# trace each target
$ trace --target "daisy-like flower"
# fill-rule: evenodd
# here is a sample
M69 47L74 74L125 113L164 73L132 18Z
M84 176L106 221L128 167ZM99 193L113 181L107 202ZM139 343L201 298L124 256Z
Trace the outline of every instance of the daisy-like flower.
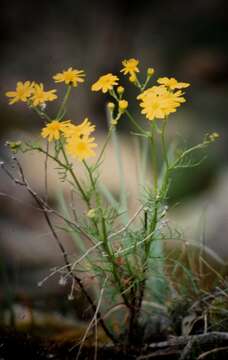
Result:
M26 102L27 102L33 91L34 82L26 81L24 83L22 82L17 82L16 90L14 91L7 91L5 95L10 98L9 103L10 105L15 103L19 101Z
M130 74L128 75L132 75L138 72L139 72L138 66L139 62L139 61L133 58L132 58L128 60L123 60L122 63L123 67L124 65L123 69L119 70L125 75Z
M141 112L147 116L145 117L149 120L160 119L164 119L170 114L176 111L177 107L181 106L181 103L185 102L182 91L171 92L164 86L153 86L145 91L136 98L142 101L139 105L143 108Z
M85 118L83 122L81 124L77 125L72 124L70 120L64 125L62 130L66 138L75 137L79 137L88 136L93 132L95 131L95 125L92 124L88 119L89 118Z
M62 72L57 74L52 78L54 79L56 83L65 82L66 85L71 85L75 87L80 83L84 82L84 80L85 74L83 70L72 69L72 67L71 67L67 69L69 70L65 70Z
M70 137L66 145L66 152L73 157L81 161L86 159L90 157L94 157L96 155L94 150L93 149L98 146L97 145L94 141L95 139L91 137L85 136L81 138L77 136Z
M32 105L35 106L41 105L48 101L52 101L56 99L57 97L56 93L55 95L56 90L54 89L55 90L44 91L44 87L42 83L38 84L35 84L34 87L31 99L32 101Z
M91 90L94 91L100 91L100 90L104 93L106 93L108 91L113 89L113 86L118 85L118 80L120 79L116 76L110 73L107 74L102 76L92 85Z
M186 88L190 86L190 84L188 83L182 82L178 82L175 78L171 77L172 78L163 77L161 79L160 77L157 81L159 84L164 85L170 89L171 90Z
M41 135L43 138L47 138L49 142L53 141L54 140L59 140L60 137L64 130L64 127L67 125L68 121L61 122L57 120L53 120L53 121L47 124L41 131Z

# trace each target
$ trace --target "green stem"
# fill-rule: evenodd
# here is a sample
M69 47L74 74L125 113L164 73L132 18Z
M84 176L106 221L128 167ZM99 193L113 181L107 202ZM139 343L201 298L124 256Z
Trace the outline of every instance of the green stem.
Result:
M101 224L101 232L97 226L98 234L103 243L103 247L112 265L112 269L113 275L115 280L118 285L120 293L126 306L129 307L129 303L127 298L125 294L123 293L124 289L121 282L121 279L116 268L115 259L109 247L107 230L102 208L100 202L100 198L96 196L97 204L99 208L99 216ZM96 185L91 170L85 160L83 163L88 172L91 183L92 186L95 193L96 193Z
M112 131L114 127L112 125L109 130L108 134L101 150L97 160L95 164L95 168L96 168L102 158L103 155L110 139L112 134Z
M167 120L164 120L162 127L161 134L161 139L163 154L167 170L169 168L169 164L167 152L165 137L165 133L167 122Z
M141 132L139 133L145 134L145 130L136 122L134 118L127 109L125 112L125 113L128 117L129 119L132 123L137 129L139 131Z
M81 194L84 200L88 206L89 208L90 206L89 200L82 187L77 177L72 169L72 167L68 160L67 156L65 152L63 144L61 144L61 150L65 160L68 170L70 173Z
M157 165L157 151L155 139L153 126L151 126L151 138L150 136L151 144L151 151L152 163L152 167L154 183L154 189L155 199L157 195L158 183Z
M66 104L68 100L71 90L71 85L68 85L64 98L61 104L57 114L56 119L61 120L64 114L64 110L66 106Z
M38 108L36 107L32 107L32 108L42 119L45 118L49 123L51 120L51 119L46 113L42 111Z

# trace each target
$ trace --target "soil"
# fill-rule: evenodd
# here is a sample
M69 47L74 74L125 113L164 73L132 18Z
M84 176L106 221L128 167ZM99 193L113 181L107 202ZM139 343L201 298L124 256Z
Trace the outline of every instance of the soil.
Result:
M93 359L115 360L119 359L126 360L141 360L145 359L164 360L202 360L208 360L212 359L227 360L228 356L228 333L211 333L206 336L200 335L198 344L196 340L197 335L195 335L195 342L196 346L193 346L193 341L182 336L170 339L166 341L154 343L147 347L143 352L136 348L128 349L124 351L117 346L109 345L98 346L97 350L93 345L85 344L80 353L80 359ZM67 334L66 332L55 337L47 337L33 334L27 331L18 331L8 327L0 328L0 360L12 360L20 356L20 359L27 360L76 360L79 347L75 345L75 338L72 332Z

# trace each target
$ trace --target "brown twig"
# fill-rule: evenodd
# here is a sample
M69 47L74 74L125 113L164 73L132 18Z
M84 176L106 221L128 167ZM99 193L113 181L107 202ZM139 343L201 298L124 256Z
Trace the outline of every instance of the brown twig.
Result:
M222 347L213 349L209 351L202 353L197 359L197 360L201 360L206 358L209 355L220 352L221 351L228 351L228 346L224 347Z
M85 288L81 279L76 275L72 271L70 262L68 258L68 255L54 228L50 219L49 214L51 211L61 217L57 212L50 208L46 202L42 199L39 196L29 185L28 181L26 179L21 165L17 158L13 155L12 159L16 164L18 168L20 176L20 180L14 177L9 170L5 167L4 162L1 162L0 165L3 170L14 183L21 186L25 187L34 199L39 207L42 211L46 221L59 248L63 256L65 264L66 264L66 268L71 277L75 280L82 292L91 306L94 313L96 313L97 318L106 334L113 342L113 343L117 343L117 341L113 335L109 330L105 324L100 312L97 311L97 307L94 303L91 297ZM71 223L81 231L82 229L76 223ZM88 234L83 231L83 234L88 237Z

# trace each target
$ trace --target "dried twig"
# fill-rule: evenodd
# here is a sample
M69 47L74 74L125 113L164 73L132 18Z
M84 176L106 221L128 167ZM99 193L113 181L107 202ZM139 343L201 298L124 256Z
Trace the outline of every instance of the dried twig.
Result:
M79 359L83 345L88 336L88 334L94 323L95 325L95 329L97 326L97 318L100 306L101 306L101 304L105 287L107 280L107 278L106 278L101 289L97 305L96 310L91 321L90 322L85 332L81 341L80 340L80 344L76 359L77 360ZM97 353L97 343L94 345L96 346L95 351L95 357ZM97 332L96 334L96 340L97 338Z
M41 198L39 196L30 186L26 179L21 165L17 158L13 155L12 159L16 164L19 171L20 179L15 178L13 174L8 170L3 162L0 163L0 165L3 170L14 183L21 186L25 187L34 199L41 210L50 229L54 238L56 241L61 252L63 256L67 271L70 275L76 282L84 295L91 306L99 321L104 331L109 338L115 343L117 342L114 336L109 330L105 324L100 312L97 309L97 308L88 292L86 290L81 279L76 275L72 271L70 262L68 258L68 255L53 226L48 213L53 213L64 219L66 222L66 219L48 206L48 204ZM67 221L74 225L74 226L91 240L91 238L78 224Z
M220 352L221 351L228 351L228 346L224 347L222 347L213 349L209 351L202 353L197 359L197 360L201 360L206 358L209 355Z
M123 232L125 232L132 223L143 209L144 207L144 205L142 205L135 213L125 226L123 227L119 230L114 233L109 235L108 237L109 241L110 239L119 235Z

